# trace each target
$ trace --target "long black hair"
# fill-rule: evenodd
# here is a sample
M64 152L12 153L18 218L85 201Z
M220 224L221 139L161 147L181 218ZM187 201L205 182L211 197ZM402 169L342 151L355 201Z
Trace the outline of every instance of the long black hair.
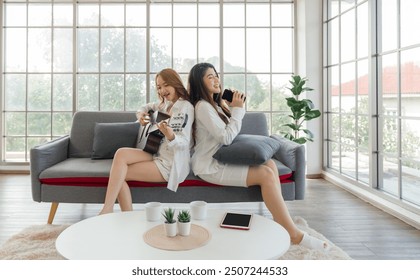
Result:
M217 94L216 99L209 95L203 81L206 72L209 68L213 68L218 78L218 73L213 65L209 63L198 63L191 69L189 74L188 81L188 85L187 89L189 93L190 98L190 102L195 106L200 100L204 100L210 103L218 113L221 119L227 124L229 121L226 117L230 118L231 116L229 109L225 102L221 98L221 94ZM217 104L223 110L224 114L219 113L217 109Z

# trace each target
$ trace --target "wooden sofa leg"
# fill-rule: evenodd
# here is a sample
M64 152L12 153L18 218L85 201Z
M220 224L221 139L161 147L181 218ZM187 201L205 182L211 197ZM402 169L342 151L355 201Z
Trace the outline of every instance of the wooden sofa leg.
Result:
M53 221L59 204L58 202L52 202L49 215L48 220L48 224L52 224Z

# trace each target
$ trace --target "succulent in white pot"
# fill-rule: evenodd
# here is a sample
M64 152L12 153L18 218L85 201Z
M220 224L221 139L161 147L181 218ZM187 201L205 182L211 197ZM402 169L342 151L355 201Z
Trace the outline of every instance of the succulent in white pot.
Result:
M186 236L190 235L191 227L191 216L189 211L185 210L181 210L178 214L177 218L178 220L178 231L181 236Z
M175 214L175 210L171 208L166 208L168 209L164 209L164 213L162 214L165 219L164 226L166 235L169 237L173 237L177 235L177 224L175 219L174 218Z

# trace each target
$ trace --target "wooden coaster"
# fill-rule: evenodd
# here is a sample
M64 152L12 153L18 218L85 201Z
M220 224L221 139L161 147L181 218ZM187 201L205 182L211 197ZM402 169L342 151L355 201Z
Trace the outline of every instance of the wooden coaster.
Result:
M182 236L178 235L174 237L170 237L166 236L164 227L163 223L159 225L154 227L147 231L143 236L144 241L149 245L156 248L165 250L174 251L179 251L195 249L204 245L209 241L211 237L211 233L205 228L201 226L195 224L191 224L191 232L189 236Z

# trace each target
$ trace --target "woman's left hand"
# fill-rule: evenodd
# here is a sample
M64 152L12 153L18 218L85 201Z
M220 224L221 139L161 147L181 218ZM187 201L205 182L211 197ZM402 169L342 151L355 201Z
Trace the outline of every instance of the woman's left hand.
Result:
M169 141L171 141L175 139L175 135L172 128L169 126L168 125L166 121L162 121L157 124L157 125L159 129L165 136Z

